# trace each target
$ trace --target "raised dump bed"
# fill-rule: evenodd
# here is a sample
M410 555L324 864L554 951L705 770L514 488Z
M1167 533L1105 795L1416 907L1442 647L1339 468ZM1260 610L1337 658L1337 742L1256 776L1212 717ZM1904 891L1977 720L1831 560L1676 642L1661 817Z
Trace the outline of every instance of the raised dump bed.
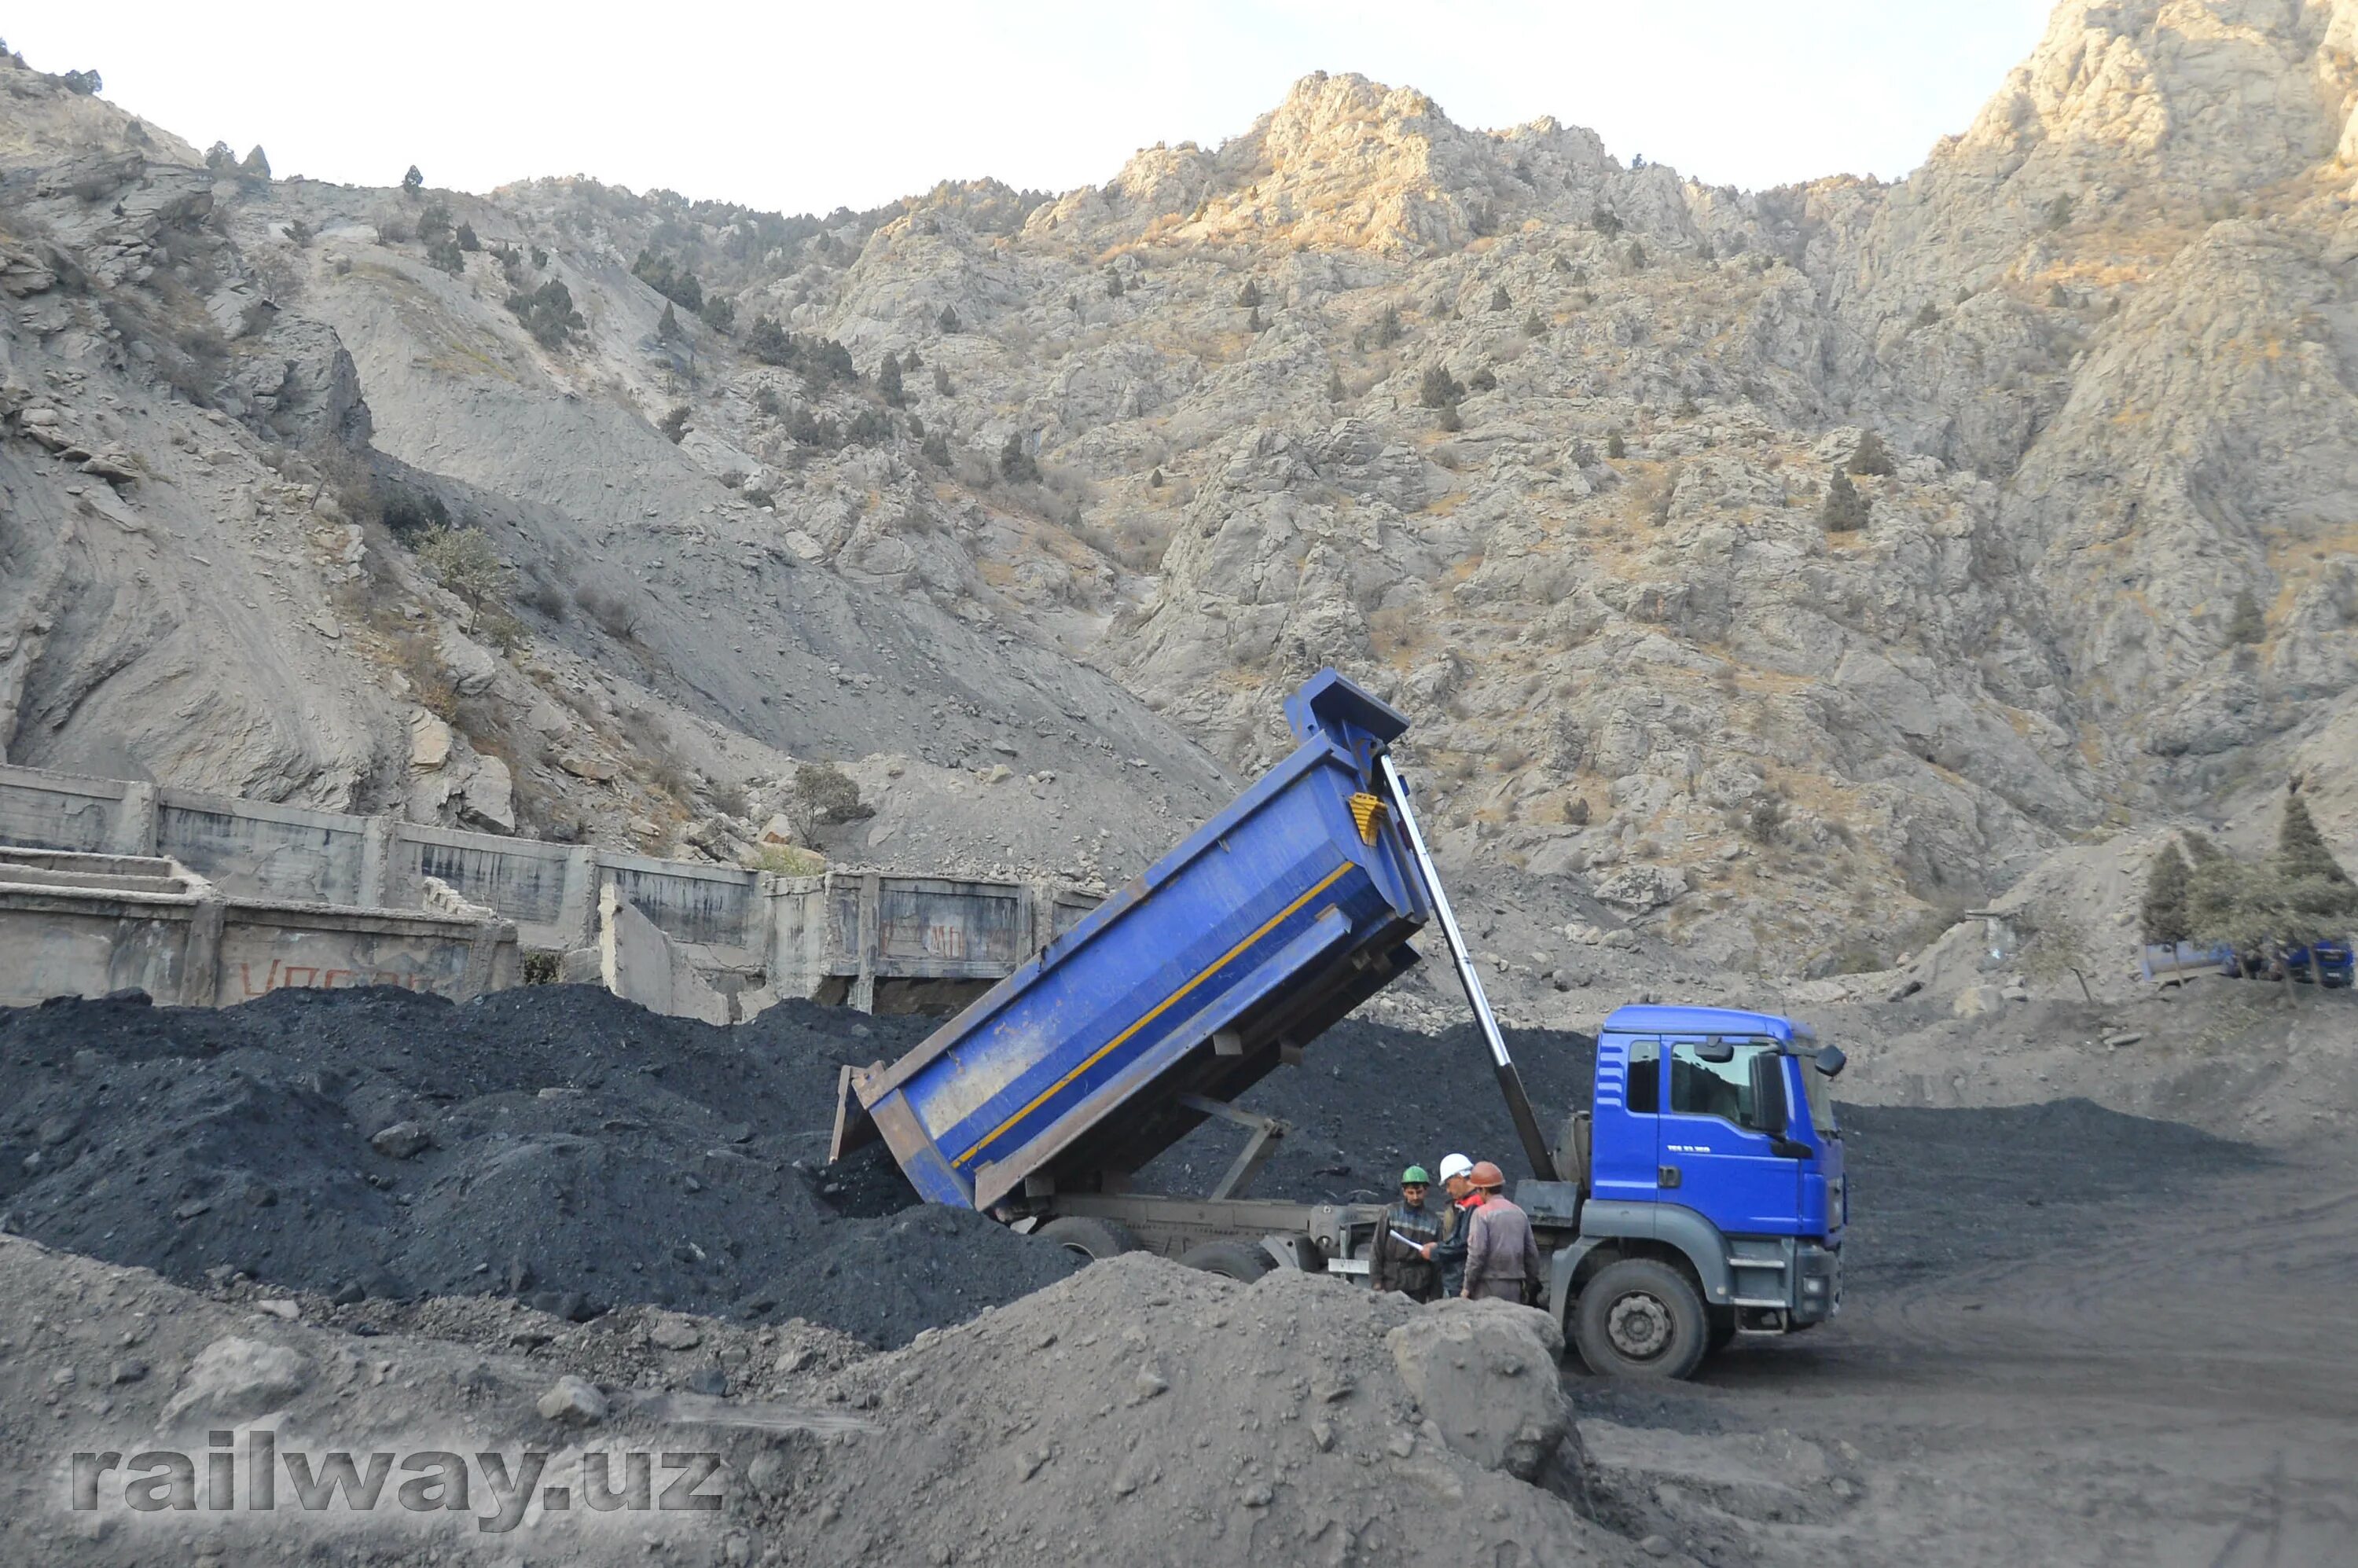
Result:
M838 1154L880 1133L927 1199L989 1209L1011 1194L1120 1190L1124 1178L1203 1121L1417 959L1405 942L1432 914L1427 894L1378 770L1379 749L1408 728L1401 714L1330 669L1311 680L1285 706L1299 749L1160 862L1051 943L895 1064L846 1071L836 1141Z

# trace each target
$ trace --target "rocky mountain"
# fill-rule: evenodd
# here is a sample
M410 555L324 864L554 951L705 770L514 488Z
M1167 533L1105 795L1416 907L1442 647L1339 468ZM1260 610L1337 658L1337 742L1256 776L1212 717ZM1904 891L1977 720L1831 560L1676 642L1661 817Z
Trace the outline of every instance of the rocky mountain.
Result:
M2328 834L2350 837L2358 341L2356 0L2127 0L2066 6L1974 124L1909 178L1738 192L1614 159L1595 134L1554 123L1470 131L1418 92L1315 74L1238 137L1142 150L1103 185L1055 196L946 184L876 212L800 219L560 179L470 195L271 178L265 159L195 150L21 61L0 69L0 211L8 438L0 442L0 731L8 759L491 822L739 855L794 759L842 759L881 810L824 842L839 859L1133 869L1285 746L1277 700L1304 673L1333 662L1412 709L1414 770L1509 988L1541 1000L1622 959L1757 975L1879 968L2047 868L2178 821L2242 819L2290 773L2312 779ZM507 582L465 577L434 517L488 541Z

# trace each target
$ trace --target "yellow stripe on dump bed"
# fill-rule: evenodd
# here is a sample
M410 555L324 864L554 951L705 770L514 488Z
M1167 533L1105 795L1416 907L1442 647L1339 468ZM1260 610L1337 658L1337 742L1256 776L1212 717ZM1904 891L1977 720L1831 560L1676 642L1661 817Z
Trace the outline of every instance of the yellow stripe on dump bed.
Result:
M1025 1118L1108 1054L1114 1051L1354 869L1355 862L1347 860L1119 1034L1000 1124L952 1162L962 1167L1012 1126Z

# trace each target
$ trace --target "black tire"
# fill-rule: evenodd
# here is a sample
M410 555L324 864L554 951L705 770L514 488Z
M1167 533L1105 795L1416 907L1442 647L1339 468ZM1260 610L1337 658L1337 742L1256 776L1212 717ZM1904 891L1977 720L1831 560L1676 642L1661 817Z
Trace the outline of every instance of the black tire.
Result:
M1585 1364L1597 1374L1633 1379L1685 1379L1698 1368L1710 1346L1710 1327L1704 1302L1695 1287L1675 1268L1653 1259L1623 1259L1605 1268L1582 1289L1574 1311L1573 1339Z
M1257 1244L1229 1239L1202 1243L1184 1253L1179 1260L1184 1266L1204 1270L1249 1284L1271 1271L1277 1265L1265 1249Z
M1095 1261L1140 1249L1141 1245L1133 1232L1118 1222L1088 1216L1066 1216L1054 1218L1039 1228L1034 1234Z
M1736 1339L1737 1332L1737 1315L1735 1308L1714 1306L1706 1309L1708 1325L1707 1355L1717 1355Z

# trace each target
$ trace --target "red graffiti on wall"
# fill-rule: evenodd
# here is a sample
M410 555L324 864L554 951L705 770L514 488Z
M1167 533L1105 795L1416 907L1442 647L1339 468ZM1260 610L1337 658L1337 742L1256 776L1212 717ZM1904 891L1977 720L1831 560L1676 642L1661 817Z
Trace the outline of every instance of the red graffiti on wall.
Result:
M388 969L329 968L287 965L276 959L270 961L260 987L254 985L250 964L242 962L238 965L243 998L251 999L282 989L345 989L374 985L392 986L425 992L434 991L432 977Z

